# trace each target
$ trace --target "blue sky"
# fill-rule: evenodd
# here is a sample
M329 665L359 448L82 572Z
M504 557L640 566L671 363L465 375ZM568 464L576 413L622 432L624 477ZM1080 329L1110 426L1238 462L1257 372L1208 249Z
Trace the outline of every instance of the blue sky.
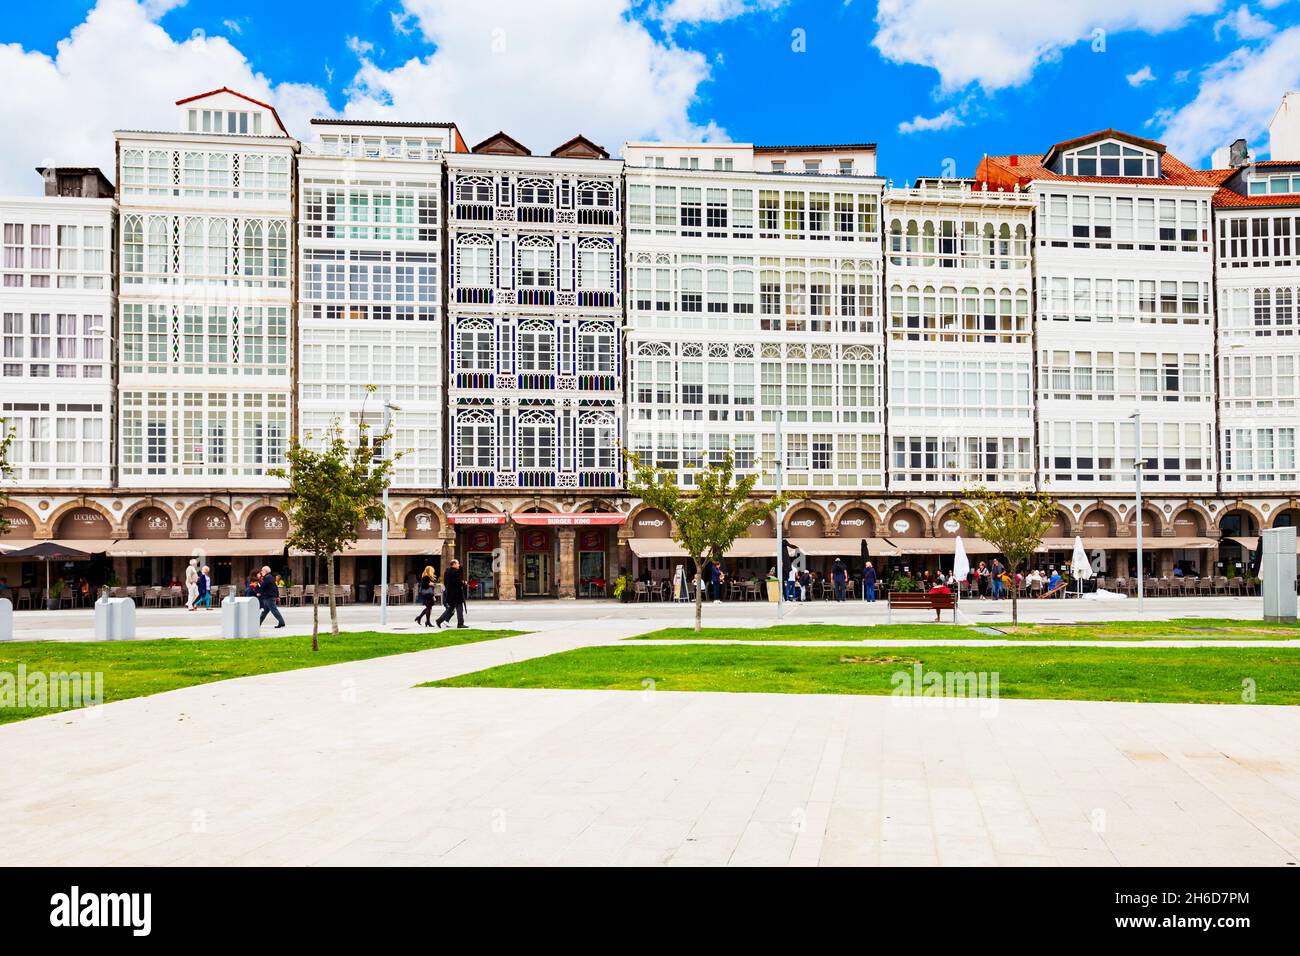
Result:
M224 84L273 100L295 134L306 136L311 115L455 120L471 143L501 127L544 152L580 131L616 152L625 138L725 138L762 143L878 142L881 173L898 181L935 173L969 174L984 152L1039 152L1056 141L1109 126L1162 140L1193 165L1203 165L1213 148L1241 134L1266 153L1265 127L1283 91L1300 87L1300 0L1053 0L1033 6L1021 0L390 0L279 0L59 0L15 8L0 27L0 85L21 95L0 98L0 123L30 132L0 156L0 192L32 192L38 186L29 170L37 162L109 162L112 128L173 128L172 100Z

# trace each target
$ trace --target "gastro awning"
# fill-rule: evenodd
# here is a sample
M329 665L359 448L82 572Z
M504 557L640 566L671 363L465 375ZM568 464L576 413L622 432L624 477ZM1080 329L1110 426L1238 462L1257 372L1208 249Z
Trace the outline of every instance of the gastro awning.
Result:
M164 538L160 539L124 539L113 542L106 552L111 556L143 558L204 556L223 557L267 556L282 554L286 546L284 538Z
M513 513L509 518L516 524L528 526L598 526L621 525L627 517L620 513L593 513L561 514L533 512L531 513Z
M89 554L106 553L115 542L113 538L103 539L53 539L51 543L67 548Z
M1188 550L1215 548L1219 542L1215 539L1200 537L1187 537L1144 536L1143 543L1144 550ZM1103 550L1136 551L1136 537L1082 537L1082 543L1086 551ZM1075 542L1074 538L1055 537L1044 539L1041 551L1072 551Z
M776 553L776 540L772 538L740 538L735 541L731 547L727 549L726 556L732 558L768 558L775 559Z
M634 538L629 539L629 544L634 554L639 558L686 557L686 550L671 539L663 538Z
M862 538L815 538L793 537L788 539L791 545L807 556L844 557L857 558L860 554ZM896 555L900 553L891 541L880 538L868 538L868 545L871 555L883 557Z
M448 522L455 525L502 525L506 523L507 515L500 513L452 513L447 515Z
M901 555L951 555L955 553L956 538L891 538L890 542ZM967 554L998 554L998 548L983 539L962 537L962 541Z

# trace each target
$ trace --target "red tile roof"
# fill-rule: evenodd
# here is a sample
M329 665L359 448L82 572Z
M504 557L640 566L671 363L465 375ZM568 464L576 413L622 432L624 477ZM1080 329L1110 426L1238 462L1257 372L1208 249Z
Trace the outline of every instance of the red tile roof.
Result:
M1017 154L985 157L976 172L976 180L1008 188L1018 183L1022 188L1037 180L1048 180L1070 182L1091 182L1124 185L1166 185L1212 187L1220 184L1205 172L1193 169L1172 155L1165 152L1160 161L1161 178L1130 177L1070 176L1057 173L1043 165L1044 155Z
M1217 208L1236 208L1300 206L1300 195L1288 194L1244 195L1225 185L1240 173L1250 168L1259 167L1267 168L1271 167L1290 166L1300 173L1300 164L1295 161L1272 160L1251 163L1244 167L1207 171L1207 175L1215 178L1220 187L1213 197L1212 204Z
M229 93L270 111L280 129L288 136L288 132L274 107L269 104L253 98L237 91L223 86L223 87L203 93L177 100L176 105L182 105L220 93Z

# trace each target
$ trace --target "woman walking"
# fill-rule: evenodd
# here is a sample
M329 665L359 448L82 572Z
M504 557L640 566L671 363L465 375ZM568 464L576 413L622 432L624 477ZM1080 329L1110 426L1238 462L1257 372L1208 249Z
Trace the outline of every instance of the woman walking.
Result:
M418 590L418 597L424 609L415 617L415 623L422 623L426 626L433 626L431 612L434 605L434 584L436 575L432 566L426 566L420 578Z

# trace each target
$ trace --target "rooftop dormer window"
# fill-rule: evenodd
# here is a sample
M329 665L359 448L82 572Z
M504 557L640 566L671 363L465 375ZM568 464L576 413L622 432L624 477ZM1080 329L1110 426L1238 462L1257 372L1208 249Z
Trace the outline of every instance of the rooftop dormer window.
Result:
M1159 169L1158 158L1155 153L1112 140L1065 152L1062 161L1062 171L1065 176L1146 178L1157 178Z
M1257 178L1252 177L1248 181L1248 195L1255 196L1300 193L1300 175L1283 174L1279 175L1262 176Z
M188 109L187 114L188 131L221 134L262 135L262 114L256 111L232 110Z

